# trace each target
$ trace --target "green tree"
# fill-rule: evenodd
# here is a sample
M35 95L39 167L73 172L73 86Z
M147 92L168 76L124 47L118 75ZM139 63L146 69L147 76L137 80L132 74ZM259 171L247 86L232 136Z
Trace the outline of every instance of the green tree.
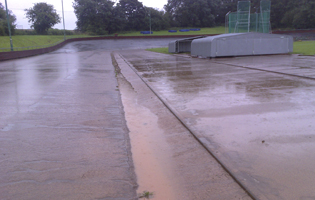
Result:
M60 18L53 6L46 3L35 3L33 7L28 9L25 9L26 13L26 17L27 17L29 22L33 25L30 26L35 29L35 31L39 34L47 34L48 29L52 27L56 24L60 23Z
M145 21L146 21L145 26L146 26L144 30L149 30L150 20L151 17L151 29L154 31L164 30L170 27L169 21L167 17L166 16L164 11L160 11L156 9L149 7L145 7L146 15Z
M145 9L142 3L137 0L120 0L118 6L120 6L124 13L124 16L127 22L124 29L127 30L139 30L146 29L145 15L146 14Z
M127 23L127 20L125 18L125 14L122 7L119 4L114 7L113 6L112 12L112 16L109 23L108 29L108 33L111 34L118 31L123 31Z
M272 0L271 3L271 19L272 27L275 28L287 28L304 29L308 29L315 28L315 0L302 0L298 1L292 0Z
M8 28L6 12L4 7L1 2L0 5L0 36L9 35L9 31ZM14 14L10 10L8 11L9 17L10 26L11 30L11 34L14 35L15 33L16 26L15 21L16 23L16 18Z
M76 15L77 19L77 29L83 32L88 32L93 34L102 35L106 34L116 29L112 23L113 19L112 18L114 13L115 15L117 10L114 11L114 2L107 0L75 0L73 4L74 11ZM116 14L119 16L119 13Z
M172 22L172 26L189 27L212 27L216 25L216 18L221 17L219 12L222 5L222 2L219 0L168 0L168 3L164 7L164 8L170 17Z

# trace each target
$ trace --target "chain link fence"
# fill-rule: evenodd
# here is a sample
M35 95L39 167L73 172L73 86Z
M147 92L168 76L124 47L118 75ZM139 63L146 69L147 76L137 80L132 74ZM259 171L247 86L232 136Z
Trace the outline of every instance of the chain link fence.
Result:
M260 13L250 13L250 1L239 1L238 4L237 12L229 12L226 16L226 33L234 33L251 32L255 32L268 33L271 31L270 22L270 9L271 5L269 0L264 0L260 1Z

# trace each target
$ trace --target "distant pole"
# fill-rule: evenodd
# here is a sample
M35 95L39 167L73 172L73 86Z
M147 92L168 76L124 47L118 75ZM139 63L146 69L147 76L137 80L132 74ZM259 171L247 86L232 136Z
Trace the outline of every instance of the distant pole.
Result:
M64 0L61 0L62 4L62 11L63 21L64 35L64 40L66 40L65 26L64 15L63 1Z
M149 8L149 12L150 20L150 34L152 34L151 29L151 8Z
M11 30L9 17L7 5L7 0L5 0L6 10L7 19L8 27L9 34L10 40L11 51L13 51L13 46L11 34Z

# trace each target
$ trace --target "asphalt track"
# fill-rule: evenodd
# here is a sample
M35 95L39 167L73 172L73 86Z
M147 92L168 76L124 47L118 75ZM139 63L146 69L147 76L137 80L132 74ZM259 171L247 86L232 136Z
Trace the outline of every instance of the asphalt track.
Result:
M314 163L315 129L313 124L315 113L314 93L315 61L314 57L301 57L294 55L266 56L216 59L210 60L159 54L135 49L164 46L172 39L152 40L122 40L75 42L49 54L24 59L0 62L0 199L135 199L137 184L131 155L128 131L123 112L116 78L110 55L111 51L118 51L125 60L160 98L183 122L208 150L212 152L227 168L234 177L257 199L315 199L314 187L315 183Z

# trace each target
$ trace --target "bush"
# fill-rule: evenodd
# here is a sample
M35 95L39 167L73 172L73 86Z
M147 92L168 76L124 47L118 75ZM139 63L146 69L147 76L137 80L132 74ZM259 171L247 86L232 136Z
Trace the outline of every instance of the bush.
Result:
M0 24L0 36L5 36L6 34L5 35L5 30L3 26Z
M38 35L36 31L34 29L30 29L26 30L16 29L15 34L18 35ZM64 31L63 30L55 29L49 29L47 33L47 35L64 35ZM66 30L66 35L74 35L74 31L68 30ZM0 36L1 34L1 29L0 31Z
M49 35L64 35L64 31L65 30L53 29L49 29L47 33ZM69 30L66 30L65 33L66 31L66 35L74 35L74 32Z
M16 29L15 34L16 35L37 35L36 31L32 29L26 29L28 30L20 29Z

